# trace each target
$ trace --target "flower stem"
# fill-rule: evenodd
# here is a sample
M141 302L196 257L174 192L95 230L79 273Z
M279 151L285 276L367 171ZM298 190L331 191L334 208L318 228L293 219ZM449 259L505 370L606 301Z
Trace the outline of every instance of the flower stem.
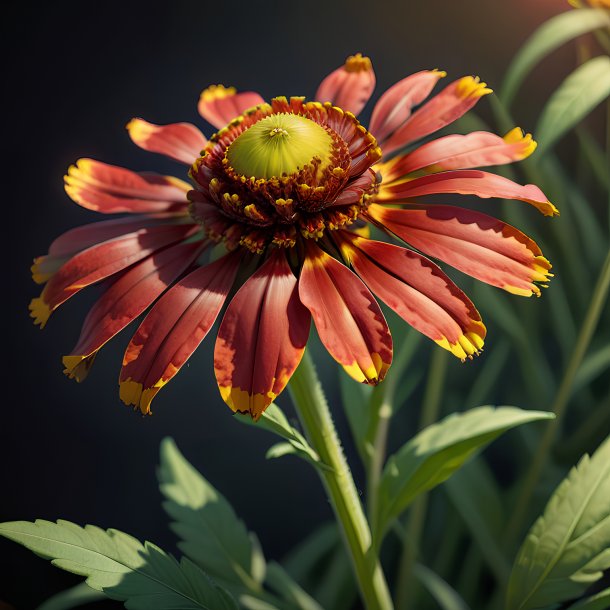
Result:
M424 527L427 509L427 496L423 495L416 499L409 511L403 542L403 548L397 575L396 604L397 610L403 610L413 605L413 591L412 582L413 568L416 562L421 535ZM419 431L432 424L438 419L448 360L448 352L442 349L436 348L432 351L430 367L419 424Z
M552 412L557 416L546 427L538 446L520 493L506 531L506 543L511 544L519 540L524 519L531 504L532 497L543 470L547 463L552 446L556 436L559 431L571 393L573 383L598 322L606 300L610 286L610 251L609 251L599 276L583 323L563 378L555 396L552 406Z
M342 450L330 411L310 355L306 351L301 363L291 378L289 387L296 409L309 441L322 460L331 469L319 469L319 473L341 530L354 570L361 594L367 610L391 610L393 606L381 565L373 547L371 534L352 475Z

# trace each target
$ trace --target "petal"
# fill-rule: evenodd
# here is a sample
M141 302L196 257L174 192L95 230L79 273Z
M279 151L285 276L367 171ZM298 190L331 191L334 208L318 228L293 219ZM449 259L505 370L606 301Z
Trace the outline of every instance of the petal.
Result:
M195 260L204 246L200 241L183 244L168 248L145 259L122 274L109 286L87 315L77 344L69 355L63 357L63 363L66 368L65 373L80 382L85 378L98 350L150 306Z
M352 271L308 240L306 244L307 252L299 282L299 293L301 301L310 311L321 340L333 358L343 366L347 373L359 382L375 384L383 379L391 363L392 357L392 340L389 329L380 308L370 291Z
M540 289L534 282L546 283L551 276L549 272L551 266L534 241L513 227L489 216L470 210L448 206L432 205L407 210L391 209L373 204L367 210L368 215L379 224L422 252L444 261L463 272L484 282L522 296L540 295Z
M218 129L223 128L234 119L241 115L245 110L264 103L263 99L258 93L252 92L242 92L238 93L234 87L225 87L222 85L213 85L201 92L198 108L200 115L212 125Z
M198 128L189 123L177 123L165 125L156 125L139 118L134 118L126 126L130 137L135 144L141 148L148 151L162 154L190 166L200 155L207 142L204 136Z
M228 307L220 327L214 353L215 372L221 395L233 411L249 414L256 420L285 387L301 359L310 332L310 313L298 300L297 281L287 262L285 252L278 248L265 263L239 290Z
M233 284L241 260L239 253L231 253L189 274L164 294L145 318L127 347L120 376L120 396L122 401L138 408L145 414L150 413L150 404L157 392L178 372L208 333L215 321Z
M529 156L535 149L537 145L530 134L526 134L519 128L514 128L504 138L488 132L475 132L465 135L450 135L436 139L419 147L414 151L399 158L389 172L382 172L384 181L391 181L421 169L427 173L433 173L450 170L492 166L506 164L521 160Z
M373 110L369 130L377 139L380 144L411 116L412 108L426 99L440 78L447 75L442 71L433 70L418 72L403 79L391 87L380 97Z
M342 232L343 237L341 248L343 254L373 293L416 329L461 359L470 357L482 348L486 330L475 307L462 291L432 262L413 251L396 246L355 236Z
M375 88L375 76L370 59L359 54L348 57L344 65L330 73L320 84L314 98L321 102L329 102L342 109L350 112L357 116L366 104Z
M405 199L434 194L454 193L468 195L475 195L482 198L496 198L521 200L531 204L546 216L559 215L558 211L537 186L529 184L521 185L501 176L478 170L457 170L424 176L411 180L398 181L387 185L382 185L379 193L374 199L379 202L398 202Z
M134 263L147 257L159 250L184 239L191 233L198 229L197 225L181 224L146 228L102 243L85 250L68 260L53 276L46 285L40 297L32 300L30 306L31 314L36 323L44 327L52 311L82 289L125 269Z
M478 77L467 76L453 82L415 112L383 143L383 150L386 155L442 128L458 119L475 105L481 97L492 92Z
M68 173L64 178L66 192L78 205L103 213L129 212L134 213L149 213L173 211L185 211L188 204L186 194L191 187L188 183L173 177L146 173L136 173L127 169L86 158L79 160L69 168Z

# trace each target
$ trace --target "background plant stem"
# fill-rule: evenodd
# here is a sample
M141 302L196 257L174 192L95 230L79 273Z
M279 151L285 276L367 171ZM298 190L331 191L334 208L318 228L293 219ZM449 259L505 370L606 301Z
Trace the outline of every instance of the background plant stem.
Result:
M317 375L312 359L306 350L301 363L291 378L289 388L298 414L310 443L325 464L330 466L330 470L322 469L318 471L326 490L344 539L354 570L361 594L367 610L391 610L393 606L381 565L373 547L371 534L352 475L342 450L327 402Z
M413 568L417 558L420 539L425 522L427 506L427 495L421 495L412 505L409 512L403 540L402 552L397 573L395 603L396 601L396 610L407 610L414 603L413 584ZM429 372L418 429L421 430L435 422L439 415L448 359L448 352L442 349L433 349Z

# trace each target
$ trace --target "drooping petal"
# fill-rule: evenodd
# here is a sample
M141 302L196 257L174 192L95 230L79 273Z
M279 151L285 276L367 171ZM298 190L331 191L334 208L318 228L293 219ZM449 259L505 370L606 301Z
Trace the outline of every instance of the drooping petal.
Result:
M463 115L475 105L481 97L492 92L478 77L466 76L450 84L438 94L433 97L416 111L383 142L383 150L386 155L442 128L453 122Z
M398 158L388 171L382 172L384 181L389 182L415 171L421 170L427 173L434 173L443 171L483 167L506 164L521 160L529 156L535 149L537 145L530 134L526 134L519 128L515 128L503 137L487 132L473 132L466 135L450 135L436 139L419 147L412 152Z
M414 328L463 360L477 353L482 347L486 332L478 311L464 293L431 261L411 250L396 246L355 236L342 232L341 250L344 256L375 295L383 301Z
M419 206L415 209L402 210L387 208L374 204L367 209L368 216L382 226L422 252L444 261L463 272L489 284L522 296L540 295L540 288L533 282L538 282L544 286L551 276L549 272L551 266L534 241L513 227L489 216L470 210L442 205Z
M64 176L66 193L79 205L102 213L117 213L121 212L140 213L171 212L185 211L188 204L186 194L191 188L189 184L177 178L146 173L137 173L130 170L83 157L68 169L68 174Z
M310 310L321 341L335 360L341 364L349 375L359 382L375 384L383 379L391 363L392 357L392 339L387 324L379 306L366 286L352 271L308 240L306 256L299 281L299 293L302 303Z
M207 142L205 137L197 127L189 123L177 123L165 125L156 125L139 118L134 118L126 126L130 137L135 144L141 148L148 151L162 154L190 166L200 155Z
M80 383L85 378L98 351L102 346L142 313L192 264L205 246L200 241L182 244L168 248L147 258L133 266L112 283L92 308L86 318L77 344L69 355L63 357L64 371L70 378L76 378Z
M217 129L221 129L248 109L264 103L263 99L258 93L252 92L237 92L234 87L225 87L222 85L213 85L201 92L198 108L200 115Z
M147 257L159 250L182 240L198 229L197 225L189 224L177 224L145 228L102 243L82 251L67 261L51 278L43 290L40 297L32 300L30 306L31 314L37 324L44 327L52 311L80 290L125 269L134 263Z
M357 116L366 104L374 90L376 78L370 59L359 54L348 57L344 65L330 73L320 84L315 96L316 100L322 102L330 102L334 105Z
M232 253L192 272L167 291L151 310L138 329L127 347L120 376L120 397L123 402L138 408L145 414L150 413L150 404L156 394L178 372L208 333L215 321L233 284L241 258L238 253Z
M129 217L96 222L74 228L62 234L51 243L48 254L36 258L31 268L33 280L40 284L49 280L67 260L79 252L95 245L122 235L136 231L145 227L153 226L170 222L172 217L168 215L159 215L157 216L145 216Z
M558 215L557 209L537 186L531 184L521 185L501 176L480 170L456 170L429 175L411 180L396 181L390 184L381 185L379 194L374 198L378 202L392 203L427 195L454 193L468 195L475 195L482 198L496 198L521 200L534 206L542 213L547 216Z
M239 290L228 307L219 330L214 353L215 372L222 397L233 411L249 414L256 420L285 387L301 359L309 334L311 318L309 312L299 301L296 279L287 262L284 251L277 249L265 263Z
M411 116L412 109L427 98L440 78L446 77L446 72L435 70L426 70L411 75L403 79L391 87L380 97L373 110L369 130L377 139L380 145L401 125Z

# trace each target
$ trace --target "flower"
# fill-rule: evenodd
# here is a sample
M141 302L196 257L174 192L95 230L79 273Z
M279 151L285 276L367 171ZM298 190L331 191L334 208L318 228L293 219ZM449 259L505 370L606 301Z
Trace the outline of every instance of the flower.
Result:
M188 166L192 185L178 178L135 172L90 159L79 159L65 177L66 192L77 204L104 214L129 213L126 217L94 223L68 231L53 242L47 255L34 260L33 280L47 285L30 307L35 322L43 327L53 310L83 288L102 281L105 291L86 317L77 346L63 360L68 377L84 380L100 347L150 307L126 349L119 381L121 400L149 414L152 398L182 367L212 327L227 302L215 345L214 364L220 394L233 411L251 414L256 419L283 390L303 355L312 319L323 345L356 381L375 384L383 379L392 361L392 337L375 295L419 331L463 360L480 352L487 331L470 299L426 255L441 260L482 281L522 296L539 295L551 268L536 244L517 229L482 213L453 206L418 202L421 195L457 193L526 201L548 216L558 212L536 185L522 185L476 168L518 161L532 153L537 144L517 127L502 138L486 132L444 136L411 146L458 119L492 90L477 78L466 76L455 81L425 102L445 72L421 70L390 87L375 104L368 130L356 118L372 94L376 80L370 60L358 53L323 80L312 102L300 97L277 97L266 103L260 95L215 85L202 92L198 112L218 130L209 140L192 124L155 125L136 117L127 126L130 137L140 148L165 155ZM370 225L409 244L413 249L369 239Z

